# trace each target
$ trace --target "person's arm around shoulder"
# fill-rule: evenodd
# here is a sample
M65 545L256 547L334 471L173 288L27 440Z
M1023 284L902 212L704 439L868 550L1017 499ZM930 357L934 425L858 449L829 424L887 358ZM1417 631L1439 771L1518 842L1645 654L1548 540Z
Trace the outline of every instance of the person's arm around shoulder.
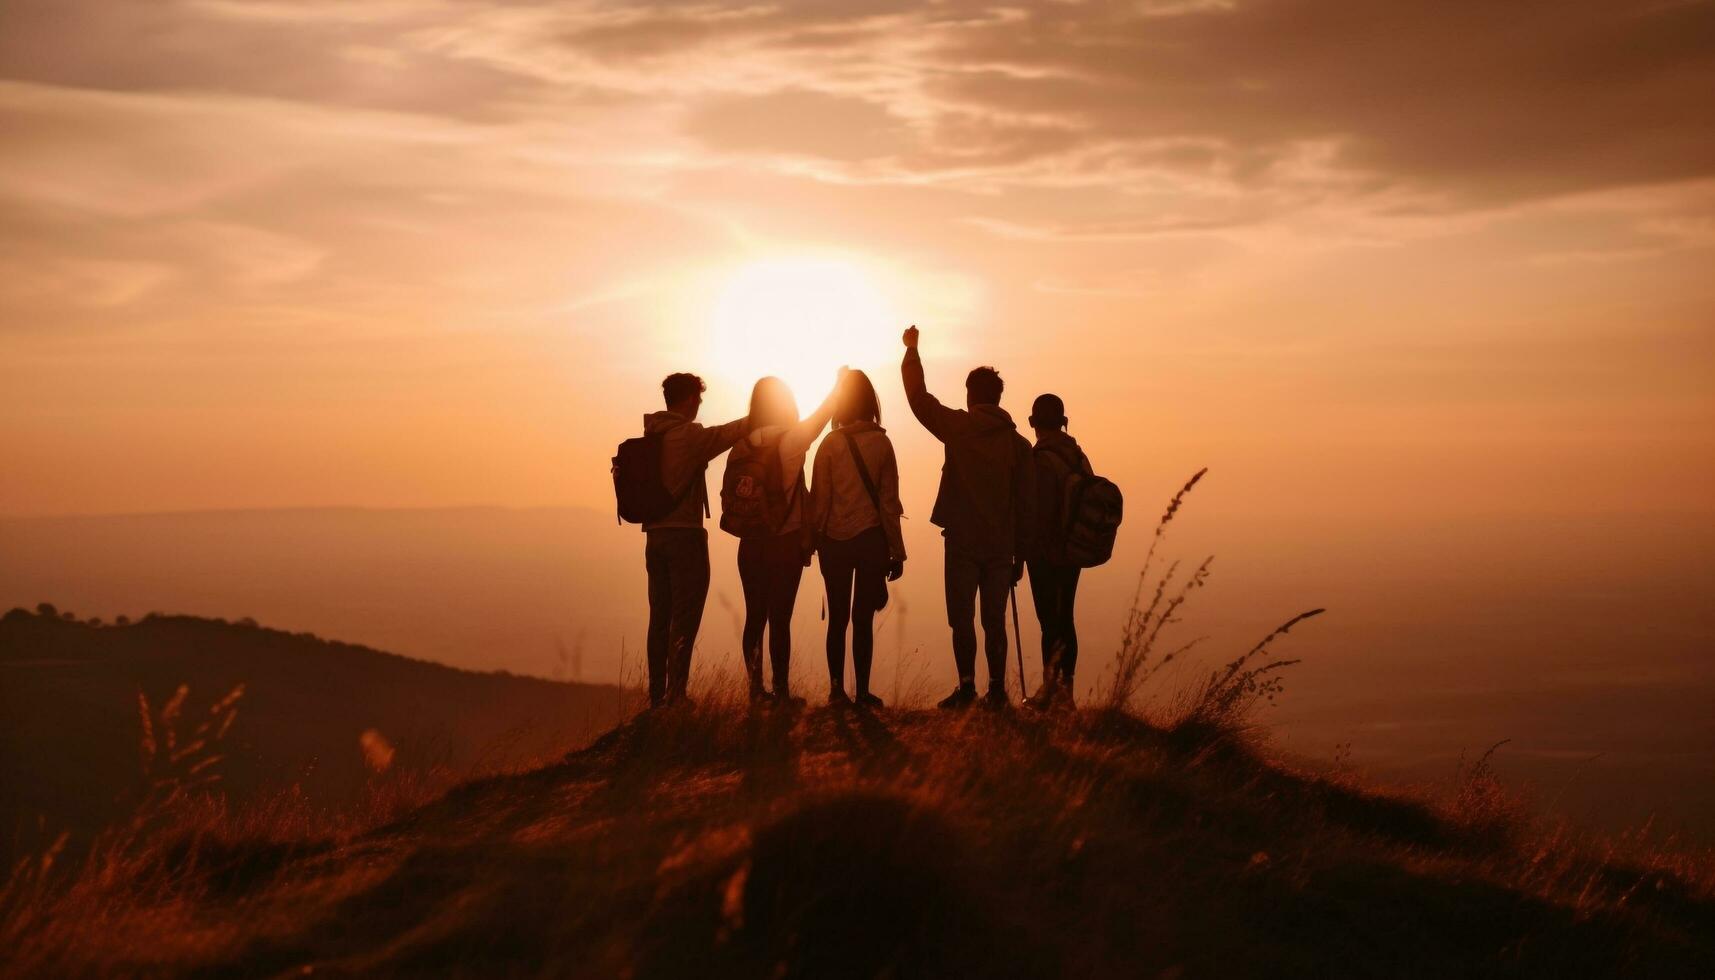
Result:
M717 426L705 427L693 422L686 425L699 461L706 463L730 449L733 445L749 433L751 426L751 421L748 415Z
M884 434L880 438L882 454L880 468L879 493L881 508L882 525L889 542L890 556L889 581L896 580L903 575L903 566L907 556L903 540L901 521L903 514L903 509L899 494L899 476L896 455L890 440Z
M918 348L919 330L914 324L904 332L903 339L906 350L901 367L903 384L909 405L914 415L924 427L939 439L945 441L957 417L957 411L944 406L927 390L924 372Z
M780 449L782 459L804 453L829 422L842 394L849 368L842 366L838 371L834 385L825 399L812 414L788 430L781 438Z

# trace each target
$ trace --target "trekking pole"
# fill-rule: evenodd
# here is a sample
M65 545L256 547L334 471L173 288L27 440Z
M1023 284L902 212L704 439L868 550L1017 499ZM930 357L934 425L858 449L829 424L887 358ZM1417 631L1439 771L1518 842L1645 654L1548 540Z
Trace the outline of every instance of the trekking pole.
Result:
M1022 643L1016 594L1016 582L1009 586L1015 642L1020 674L1021 702L1029 699L1024 671Z

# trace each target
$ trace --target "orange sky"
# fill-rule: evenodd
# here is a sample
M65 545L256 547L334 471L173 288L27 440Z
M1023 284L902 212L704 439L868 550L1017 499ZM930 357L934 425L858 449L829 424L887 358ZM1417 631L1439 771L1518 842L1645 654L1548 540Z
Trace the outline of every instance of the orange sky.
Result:
M166 0L9 0L0 18L0 515L308 505L610 504L606 457L656 402L660 376L684 368L710 376L709 414L736 414L751 380L728 346L733 295L762 270L834 268L855 291L801 309L817 341L794 356L817 378L845 360L873 370L905 461L907 513L925 517L937 459L903 409L894 356L900 326L921 323L932 385L951 399L971 363L997 364L1015 411L1039 390L1057 390L1100 466L1151 502L1198 465L1216 468L1215 513L1425 517L1522 512L1709 512L1715 496L1715 182L1715 6L1709 3L1173 2L1011 5L834 2L792 5Z

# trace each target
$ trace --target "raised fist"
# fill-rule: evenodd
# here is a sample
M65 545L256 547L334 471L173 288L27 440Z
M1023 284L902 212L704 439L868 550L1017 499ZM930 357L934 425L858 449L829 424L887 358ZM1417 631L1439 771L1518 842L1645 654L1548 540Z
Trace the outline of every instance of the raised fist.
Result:
M916 349L918 345L919 331L915 325L911 325L903 334L903 342L906 348L911 349Z

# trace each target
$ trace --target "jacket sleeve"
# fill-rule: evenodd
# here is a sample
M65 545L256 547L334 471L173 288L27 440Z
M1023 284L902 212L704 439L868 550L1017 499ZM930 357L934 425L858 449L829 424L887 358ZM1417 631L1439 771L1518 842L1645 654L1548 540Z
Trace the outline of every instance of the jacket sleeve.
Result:
M1013 489L1015 532L1014 559L1021 560L1035 558L1037 541L1038 476L1032 450L1028 443L1020 435L1016 440L1017 451L1013 471Z
M831 482L832 478L829 453L829 444L831 440L825 440L817 449L812 466L808 522L810 529L819 534L826 526L832 502L833 490Z
M917 419L932 434L944 442L956 426L959 412L946 407L927 391L925 378L920 356L916 348L908 348L902 362L902 378L909 405Z
M896 456L890 440L884 437L881 441L883 454L880 469L879 493L881 504L883 527L889 541L891 561L904 561L907 556L903 541L901 522L903 510L899 495L899 476Z
M695 457L699 463L707 463L728 450L738 441L748 434L751 420L746 416L715 427L704 427L692 422L689 436Z
M781 438L780 453L783 458L800 454L807 450L831 419L835 399L832 394L814 413L797 424L789 428Z

